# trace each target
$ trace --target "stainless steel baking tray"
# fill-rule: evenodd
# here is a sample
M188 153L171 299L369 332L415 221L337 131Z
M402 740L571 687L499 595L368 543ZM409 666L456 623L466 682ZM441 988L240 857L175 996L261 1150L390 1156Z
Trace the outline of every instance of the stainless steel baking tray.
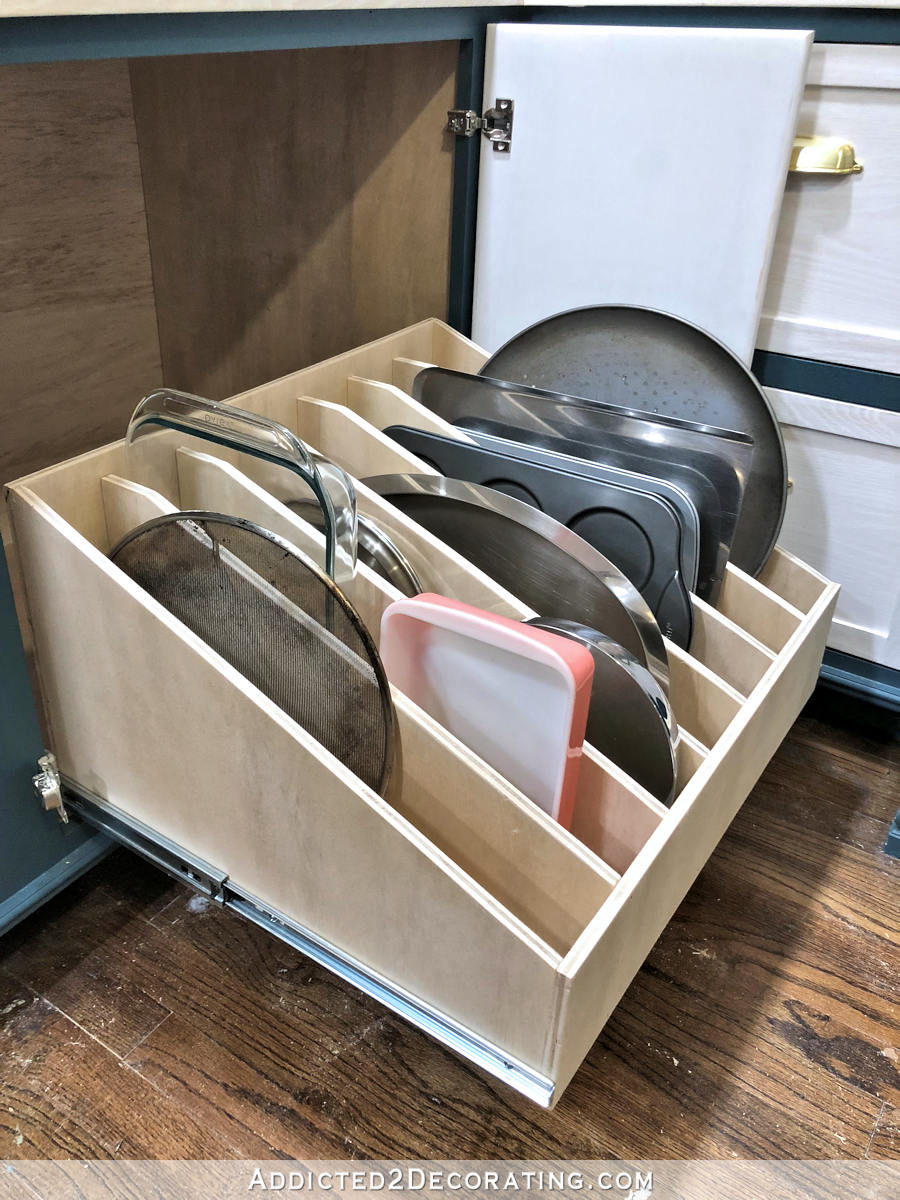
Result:
M403 426L391 426L384 432L447 476L488 487L512 497L550 515L593 546L618 567L648 603L665 635L685 649L690 645L693 617L689 593L682 569L683 526L677 511L664 497L620 483L573 474L557 465L548 466L513 457L501 450L490 449ZM605 469L596 465L598 475Z
M565 437L576 443L580 457L669 480L691 496L698 513L701 533L700 562L696 593L712 604L716 602L741 511L744 488L753 453L752 441L744 435L656 414L623 409L557 393L440 368L426 368L417 375L412 386L415 398L446 420L466 429L513 437L526 444L551 447L553 437Z

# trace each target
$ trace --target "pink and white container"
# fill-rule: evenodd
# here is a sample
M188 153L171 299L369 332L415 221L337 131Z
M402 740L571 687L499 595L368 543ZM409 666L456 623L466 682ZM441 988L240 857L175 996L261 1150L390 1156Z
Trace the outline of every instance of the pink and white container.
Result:
M567 829L571 823L594 669L591 652L573 641L444 597L428 593L391 603L382 616L380 654L390 681Z

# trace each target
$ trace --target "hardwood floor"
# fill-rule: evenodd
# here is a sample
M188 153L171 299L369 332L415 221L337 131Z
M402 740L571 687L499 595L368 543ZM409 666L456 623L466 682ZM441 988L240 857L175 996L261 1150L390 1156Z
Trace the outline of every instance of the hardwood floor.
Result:
M900 805L900 735L895 717L817 696L807 708L649 957L556 1109L548 1114L485 1076L267 934L182 887L121 850L0 941L0 1157L297 1158L416 1158L671 1157L900 1158L900 953L900 863L880 853L889 822Z

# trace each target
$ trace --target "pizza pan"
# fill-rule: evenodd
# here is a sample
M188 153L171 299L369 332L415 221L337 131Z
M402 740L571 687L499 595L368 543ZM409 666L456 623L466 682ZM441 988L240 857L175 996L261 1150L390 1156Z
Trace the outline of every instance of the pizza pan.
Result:
M538 613L549 612L590 625L618 641L651 671L664 690L668 691L668 660L661 631L646 601L620 570L586 541L549 516L520 501L486 487L436 475L401 474L371 477L362 482L429 531Z
M427 432L395 425L384 432L447 476L488 487L522 501L549 515L583 538L621 570L649 605L664 635L683 648L689 648L694 615L682 567L684 531L678 512L665 497L598 476L602 473L613 474L606 468L594 464L595 477L587 478L564 469L558 464L568 462L560 455L552 465L530 462L494 448L490 449ZM696 541L691 567L696 570Z
M638 306L604 305L567 311L539 322L510 340L485 363L479 374L558 391L629 409L641 409L742 432L753 438L754 454L732 550L732 562L751 574L759 574L773 548L783 521L787 491L787 468L782 434L766 395L749 370L726 346L698 327L670 314Z
M599 631L569 620L538 617L527 623L585 645L594 659L594 673L585 739L667 807L672 803L676 782L676 752L678 729L667 698L650 672L622 647Z

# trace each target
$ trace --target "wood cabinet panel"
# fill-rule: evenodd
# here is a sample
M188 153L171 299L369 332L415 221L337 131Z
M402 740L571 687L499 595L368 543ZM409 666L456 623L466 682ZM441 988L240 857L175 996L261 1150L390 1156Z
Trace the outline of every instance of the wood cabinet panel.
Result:
M120 436L138 398L162 380L141 182L126 62L116 61L9 66L0 70L0 230L0 334L4 369L0 378L0 478L7 480Z
M896 517L900 501L900 414L772 388L767 390L783 429L792 483L780 543L842 585L828 644L831 648L900 670L900 537Z
M165 382L217 399L289 372L420 319L447 312L453 143L441 130L454 100L458 42L432 43L132 60L131 75L144 181Z

